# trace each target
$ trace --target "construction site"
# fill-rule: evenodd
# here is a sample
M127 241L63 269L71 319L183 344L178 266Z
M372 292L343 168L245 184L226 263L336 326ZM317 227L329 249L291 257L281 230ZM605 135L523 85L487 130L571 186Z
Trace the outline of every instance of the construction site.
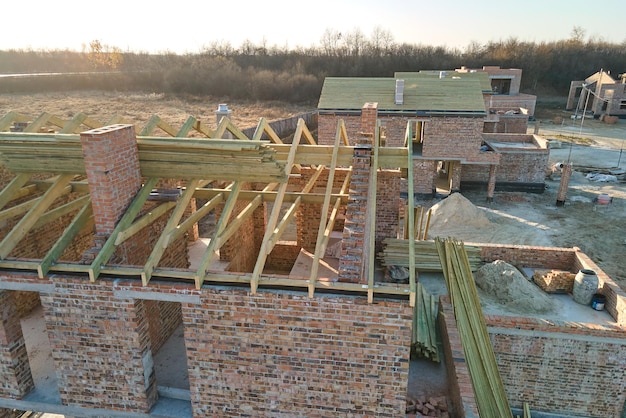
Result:
M79 112L71 119L49 113L28 116L17 109L0 116L0 310L0 417L19 417L24 410L72 417L333 417L337 416L542 417L626 417L626 291L578 246L526 245L516 234L484 240L478 232L496 229L493 220L464 196L475 194L488 203L498 201L499 193L536 196L554 188L554 208L570 205L575 174L572 162L560 165L556 179L545 177L551 166L551 140L527 125L535 110L535 97L518 93L521 69L484 68L397 74L387 79L326 79L316 113L297 119L289 136L262 117L255 129L242 130L231 121L228 107L220 105L214 127L192 116L177 128L157 116L141 127L118 117L103 121ZM623 210L625 198L616 194L610 203L594 201L594 210Z

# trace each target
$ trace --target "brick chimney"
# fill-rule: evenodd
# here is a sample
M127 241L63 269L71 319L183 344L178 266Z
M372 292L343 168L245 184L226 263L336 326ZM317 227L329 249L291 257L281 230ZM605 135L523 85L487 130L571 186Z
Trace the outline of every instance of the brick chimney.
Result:
M132 125L117 124L82 132L80 136L88 182L91 196L96 229L97 234L102 237L108 237L142 185L138 152L134 126Z

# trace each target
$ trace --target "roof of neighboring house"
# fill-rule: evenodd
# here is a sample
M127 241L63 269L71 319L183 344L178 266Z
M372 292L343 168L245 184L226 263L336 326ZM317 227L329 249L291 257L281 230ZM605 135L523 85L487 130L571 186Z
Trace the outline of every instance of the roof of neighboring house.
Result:
M470 79L471 80L477 80L480 82L483 93L490 94L492 93L492 89L489 72L481 71L451 71L429 70L422 70L418 72L395 72L394 77L399 79L418 78L426 77L431 78L439 78L443 75L446 79L456 79L460 78L464 80Z
M612 78L608 72L603 71L599 71L588 77L583 81L588 84L592 84L601 81L601 84L614 84L616 81Z
M403 104L395 104L395 96L396 78L348 78L326 77L317 108L322 111L360 111L364 104L368 102L377 102L379 113L391 112L412 113L419 115L447 114L481 116L486 114L483 96L483 83L480 78L474 74L468 77L450 77L440 78L428 73L396 73L404 78L404 85Z

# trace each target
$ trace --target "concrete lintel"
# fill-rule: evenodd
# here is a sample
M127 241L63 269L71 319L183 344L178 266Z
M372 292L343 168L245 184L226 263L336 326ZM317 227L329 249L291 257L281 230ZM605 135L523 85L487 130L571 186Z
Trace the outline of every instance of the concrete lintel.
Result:
M50 293L54 292L55 286L53 283L40 283L32 282L34 283L16 282L8 282L0 281L0 289L3 290L29 291L35 292L46 293Z
M174 302L196 304L200 304L201 300L199 295L186 295L174 293L169 293L149 291L121 290L114 290L114 297L120 299L137 299L170 302Z

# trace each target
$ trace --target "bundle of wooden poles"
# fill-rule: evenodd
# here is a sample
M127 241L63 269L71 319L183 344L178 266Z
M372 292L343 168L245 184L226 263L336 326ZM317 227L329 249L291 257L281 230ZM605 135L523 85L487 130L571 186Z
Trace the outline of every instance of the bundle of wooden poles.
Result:
M383 266L398 266L409 267L409 241L397 239L388 238L383 241L383 251L377 255ZM442 272L441 262L434 241L415 241L415 267L417 271L428 272ZM483 262L480 255L480 247L472 246L466 246L472 272L483 266Z
M436 327L437 311L435 297L426 291L423 287L421 283L417 283L417 296L413 314L412 335L412 356L415 358L425 358L438 363L440 361L438 352Z

